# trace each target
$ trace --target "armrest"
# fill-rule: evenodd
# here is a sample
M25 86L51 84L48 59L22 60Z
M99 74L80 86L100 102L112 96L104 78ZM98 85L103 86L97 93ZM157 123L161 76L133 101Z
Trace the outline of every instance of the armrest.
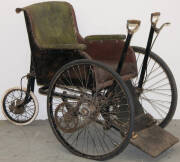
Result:
M126 35L93 35L85 37L85 41L93 41L108 40L122 40L126 39Z
M41 49L50 50L84 50L88 47L84 44L53 44L49 46L37 46Z

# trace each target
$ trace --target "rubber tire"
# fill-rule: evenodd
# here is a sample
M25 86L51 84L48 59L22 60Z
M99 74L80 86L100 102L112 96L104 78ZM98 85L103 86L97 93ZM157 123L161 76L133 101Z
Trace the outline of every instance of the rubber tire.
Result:
M51 81L48 94L47 101L47 107L48 119L53 132L60 143L64 145L70 152L78 156L85 158L96 160L105 160L109 159L122 152L127 146L131 137L133 131L134 125L134 107L132 99L132 97L129 90L122 79L121 78L119 74L114 71L109 67L106 65L102 63L97 61L93 61L85 59L83 59L79 60L73 61L63 66L55 75ZM130 106L131 115L130 116L130 127L128 135L126 137L120 147L112 152L109 153L104 155L94 156L85 154L80 152L76 150L67 143L63 138L54 125L54 124L51 117L51 113L50 108L51 110L50 103L51 91L52 91L54 83L56 82L56 80L63 71L67 68L75 64L80 64L87 63L88 63L96 65L103 68L112 74L117 79L124 89L126 94L127 94Z
M32 119L27 122L23 123L18 123L10 119L6 113L4 109L5 109L4 105L5 99L8 93L12 92L14 90L18 90L22 89L19 87L15 87L8 89L4 94L4 96L2 98L2 103L1 101L2 107L1 105L3 115L4 115L7 120L11 123L15 125L22 126L28 125L33 122L36 118L39 112L39 106L38 101L36 97L32 91L30 93L31 96L34 101L36 108L36 110ZM21 90L26 91L26 88L22 88L23 89Z
M167 126L172 119L175 113L177 104L178 96L176 83L173 75L170 69L167 64L163 61L163 59L158 56L158 55L153 52L151 52L150 55L150 57L154 59L160 66L161 64L161 66L167 75L169 82L171 86L172 98L171 105L168 113L164 120L158 125L162 128L163 128ZM134 51L134 52L138 52L142 54L145 54L145 50L147 49L140 47L134 46L132 47Z

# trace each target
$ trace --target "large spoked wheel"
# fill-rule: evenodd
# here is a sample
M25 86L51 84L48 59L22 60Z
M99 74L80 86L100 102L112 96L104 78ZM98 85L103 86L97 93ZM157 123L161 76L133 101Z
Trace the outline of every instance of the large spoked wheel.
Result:
M143 105L144 111L144 112L148 113L155 119L156 119L158 125L163 128L170 122L175 112L177 104L177 89L176 85L175 80L172 73L167 65L159 56L152 52L151 51L150 56L148 61L147 70L144 81L142 90L137 90L139 94L139 100L142 105ZM134 79L132 81L134 87L137 87L142 67L142 64L145 53L145 49L140 47L133 47L134 51L135 51L138 68L138 76Z
M34 92L30 92L29 101L28 103L22 106L18 106L24 101L26 94L26 90L25 88L21 89L21 88L16 87L7 90L2 100L2 111L6 119L15 125L21 125L19 126L27 125L34 121L36 118L38 114L39 110L38 102L36 96L32 93Z
M129 142L133 129L134 114L131 94L124 83L116 72L113 72L110 68L103 64L95 61L85 60L77 60L63 66L56 74L52 80L50 86L47 101L47 109L49 121L54 133L59 141L71 152L79 156L96 160L101 160L108 159L123 151ZM99 74L110 77L110 81L104 81L105 77L99 79L100 78ZM112 89L112 83L116 86Z

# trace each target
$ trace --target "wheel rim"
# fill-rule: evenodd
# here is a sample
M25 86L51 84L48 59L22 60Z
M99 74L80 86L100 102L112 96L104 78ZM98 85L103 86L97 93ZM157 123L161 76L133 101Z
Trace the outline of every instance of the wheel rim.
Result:
M158 63L158 59L157 59L151 55L150 56L148 60L147 69L145 76L144 83L143 81L143 86L139 95L139 100L143 107L145 113L151 114L151 116L155 119L156 119L158 125L162 125L166 120L171 110L172 101L173 99L173 95L172 86L167 74L166 69L165 70L159 61ZM132 80L133 85L138 91L138 83L140 75L140 73L142 69L142 64L144 57L144 52L138 52L138 50L135 50L136 59L138 68L138 76Z
M31 121L33 119L36 112L36 104L31 95L31 99L30 102L29 102L23 107L22 107L19 109L16 108L18 103L23 102L23 99L24 101L26 95L26 91L19 89L12 89L12 90L8 92L5 96L3 100L3 109L5 114L9 120L15 123L20 124L24 124Z
M132 130L130 130L132 120L127 95L126 93L119 83L115 78L113 78L116 83L117 81L117 89L112 91L112 96L106 96L108 86L103 86L99 84L95 78L98 70L102 72L102 69L97 69L101 67L99 67L86 63L80 64L75 64L66 69L62 72L56 78L53 82L52 88L49 94L50 116L55 132L63 141L65 145L69 147L78 154L85 155L91 158L99 158L115 151L117 152L119 149L130 136ZM61 106L62 102L67 108L62 108L59 112L59 119L60 121L64 120L64 123L69 121L63 115L63 111L66 111L67 115L73 120L78 120L78 126L68 132L63 131L57 122L57 107ZM70 97L63 100L52 95L61 91L60 87L63 87L64 94L73 93L77 90L77 99L73 101ZM106 107L108 106L111 112L104 111L102 107ZM81 111L86 110L90 113L85 113L85 116ZM73 80L73 75L78 80ZM82 73L85 68L86 73ZM72 91L72 86L77 88L73 88L73 92ZM71 109L71 112L66 109ZM90 106L84 106L87 104ZM74 72L72 76L72 71ZM96 87L101 87L99 89Z

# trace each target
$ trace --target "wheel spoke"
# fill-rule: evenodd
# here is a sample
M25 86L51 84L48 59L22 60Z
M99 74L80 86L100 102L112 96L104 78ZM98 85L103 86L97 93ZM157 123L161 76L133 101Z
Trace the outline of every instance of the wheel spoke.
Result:
M171 119L174 113L173 113L172 109L176 109L176 104L172 104L178 102L176 101L175 101L177 97L176 90L176 86L172 80L173 77L170 71L167 66L159 57L152 53L151 53L148 60L148 64L145 77L143 83L143 87L139 97L139 102L141 103L145 113L149 113L150 114L155 118L156 118L160 119L158 124L163 127L167 125L167 124ZM134 47L134 48L138 70L138 76L132 80L132 82L134 87L138 87L138 83L140 75L139 71L140 72L142 68L143 58L145 54L145 50L139 49L141 48Z
M132 99L127 99L129 94L126 90L120 83L119 79L114 76L110 70L106 70L107 67L98 67L96 64L84 63L82 64L73 64L66 68L62 70L52 84L50 89L49 106L48 110L51 118L52 127L57 133L62 140L75 151L84 155L85 156L96 158L97 157L108 156L110 153L120 149L124 139L127 143L128 139L128 133L131 133L131 110L132 106L128 101ZM79 94L79 99L74 104L70 99L62 98L58 98L52 95L56 92L62 93L55 88L59 86L61 88L66 87L67 94L71 84L71 95L75 96L75 95ZM116 86L108 96L108 94L111 84L107 86L105 81L102 79L97 80L97 75L101 75L97 72L100 72L104 74L108 73L107 76L110 76ZM69 82L67 80L63 86L63 87L58 83L59 80L63 80L61 74L67 74ZM125 119L122 117L125 116Z
M34 101L32 100L27 104L22 107L19 108L15 105L20 102L20 103L23 102L26 95L26 92L20 89L14 89L9 92L8 92L4 98L3 103L3 109L6 114L6 116L12 121L21 124L25 123L31 120L34 116L36 109ZM10 110L10 106L11 108L12 110Z

